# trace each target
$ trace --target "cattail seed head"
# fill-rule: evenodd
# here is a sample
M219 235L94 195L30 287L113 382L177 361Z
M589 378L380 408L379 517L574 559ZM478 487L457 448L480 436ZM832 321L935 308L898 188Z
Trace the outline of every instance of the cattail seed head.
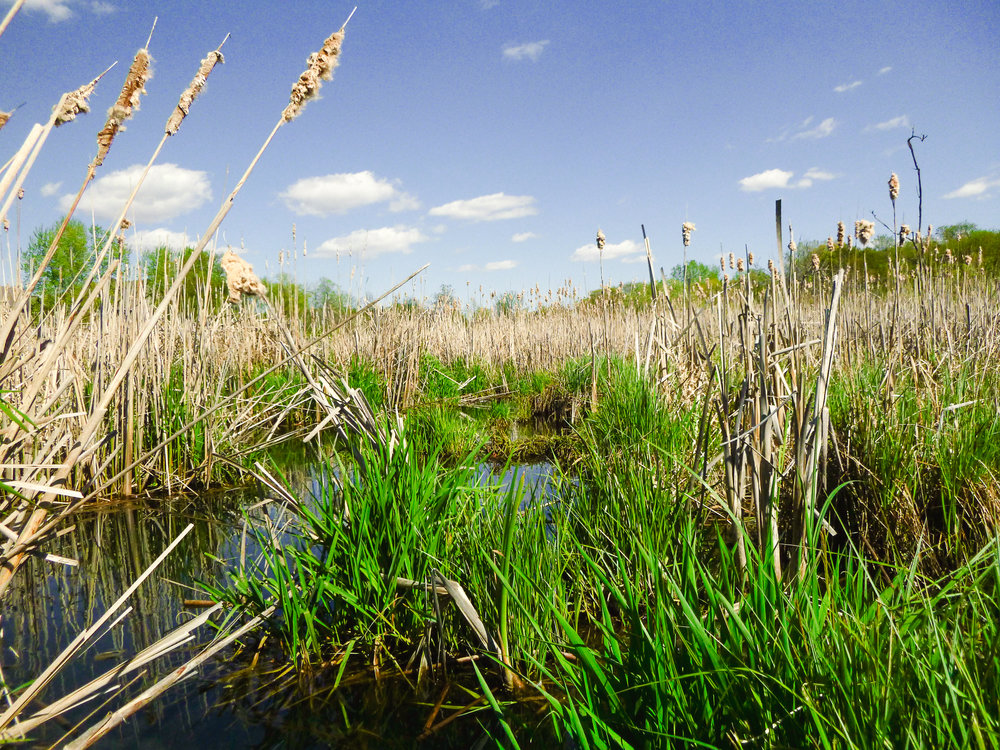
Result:
M773 259L769 258L767 266L770 273L774 274L776 270L775 265Z
M837 246L843 246L845 239L845 226L843 221L838 221L837 230Z
M899 191L899 181L896 173L892 173L888 183L890 200L894 203L898 197Z
M797 245L794 240L795 239L790 239L787 247L790 253L794 254L797 250Z
M684 222L682 225L682 235L683 245L686 247L690 246L691 234L696 228L693 222Z
M8 112L0 111L0 128L1 130L9 120L12 115L12 112Z
M218 63L224 63L223 55L217 49L210 52L200 63L198 71L187 88L183 91L173 112L166 123L165 130L166 134L173 135L177 132L184 118L188 115L191 106L206 84L209 75Z
M741 257L737 259L736 270L740 273L744 272L745 268L744 259Z
M727 285L730 279L728 273L724 273L723 276L723 283Z
M730 252L728 256L728 265L731 270L735 267L735 258L734 253Z
M973 259L971 255L964 255L963 259L963 263L967 266L971 265Z
M848 236L846 242L846 246L849 251L852 249L853 245L853 240L851 236Z
M598 250L601 251L604 249L606 242L606 237L599 227L596 237L596 242Z
M137 52L129 71L117 101L108 112L108 118L104 127L97 135L98 152L93 161L93 166L101 166L117 133L122 130L124 121L130 118L134 109L138 109L141 97L145 92L145 84L152 76L150 65L151 59L147 50L143 48Z
M339 56L344 35L344 29L342 28L327 38L320 50L310 55L307 61L307 67L293 86L291 91L289 104L285 109L282 116L285 122L290 121L299 115L304 104L308 101L316 97L323 81L332 80L333 71L339 62Z
M56 114L55 123L57 127L69 122L75 119L77 115L89 112L89 105L88 101L89 97L93 92L100 77L98 77L74 91L66 94L63 100L62 107Z
M900 242L904 242L906 238L910 235L910 229L909 225L902 224L899 229L899 234Z
M726 267L725 257L724 256L720 256L720 266L721 270L725 271Z
M860 243L867 246L874 233L874 223L870 221L862 220L855 221L855 234Z
M754 262L754 253L750 252L747 259L750 266L753 266Z
M833 252L835 248L834 241L832 236L828 236L827 243L827 248L829 252Z
M229 293L229 302L236 304L240 301L241 295L256 296L266 296L266 288L253 271L252 266L229 249L220 259L220 264L226 274Z
M814 272L819 270L820 266L820 260L818 254L814 253L811 256L811 262Z

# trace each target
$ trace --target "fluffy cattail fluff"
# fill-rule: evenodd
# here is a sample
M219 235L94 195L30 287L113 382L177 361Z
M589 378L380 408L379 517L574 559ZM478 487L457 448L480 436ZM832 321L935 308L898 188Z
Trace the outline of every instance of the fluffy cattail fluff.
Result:
M337 65L342 43L344 36L344 29L342 28L327 38L320 50L310 55L307 61L307 67L292 88L290 98L290 102L283 112L283 119L286 123L298 116L306 102L316 97L323 81L332 80L333 71Z
M899 235L900 243L903 243L910 234L910 228L907 224L902 224L899 229Z
M596 242L598 250L601 251L604 249L606 242L606 237L599 227L596 237Z
M855 233L857 238L863 245L867 245L871 239L874 233L874 223L866 220L859 220L855 222Z
M973 259L971 255L964 255L963 260L964 264L968 266L972 264Z
M254 273L251 265L237 255L231 250L227 250L220 259L220 264L226 274L229 293L229 302L236 304L240 301L242 294L253 296L264 296L267 289Z
M733 269L735 266L735 258L734 253L730 252L728 256L728 264L730 269Z
M78 114L89 112L88 98L93 93L100 76L70 93L66 94L62 104L62 108L57 112L54 125L59 126L75 119Z
M829 252L833 252L835 248L834 241L832 236L828 236L827 244L827 248Z
M811 256L811 262L814 272L819 270L820 266L820 260L818 254L814 253Z
M206 84L208 76L218 63L224 63L223 54L216 50L211 52L201 61L198 71L188 87L181 95L177 105L166 123L165 130L166 134L173 135L177 132L183 119L187 116L194 100L199 94Z
M773 275L776 271L775 265L773 259L768 259L768 271Z
M740 273L744 272L745 268L744 259L741 257L737 259L736 270Z
M792 237L789 241L787 247L790 253L794 254L797 250L797 245Z
M899 193L899 181L896 173L892 173L888 183L890 200L895 203Z
M945 259L944 259L946 263L950 264L954 263L954 257L950 248L946 248L945 251Z
M690 246L691 234L696 228L693 222L684 222L682 225L682 233L683 245L686 247Z
M152 76L149 52L144 48L138 51L131 66L117 101L108 112L108 118L104 127L97 135L98 152L93 162L93 166L101 166L117 133L122 130L124 121L130 118L134 109L138 109L141 97L145 92L145 84Z
M754 253L750 252L747 259L748 261L749 266L753 266L754 262Z
M837 246L843 246L845 239L845 226L843 221L838 221L837 230Z

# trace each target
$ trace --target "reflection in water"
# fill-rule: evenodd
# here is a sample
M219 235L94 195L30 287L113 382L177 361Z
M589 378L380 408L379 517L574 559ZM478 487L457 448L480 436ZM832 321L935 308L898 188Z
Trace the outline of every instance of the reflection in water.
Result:
M220 580L245 549L247 556L255 553L243 536L243 511L265 499L257 490L234 490L191 497L106 505L76 516L74 528L48 545L44 551L79 560L79 567L67 567L32 558L16 576L0 613L0 662L6 684L17 687L41 673L67 644L106 610L190 522L195 528L129 600L134 612L60 672L41 696L47 704L94 678L158 639L199 610L185 610L184 600L204 599L195 582ZM101 741L100 747L180 748L363 747L412 747L443 687L430 686L433 696L416 694L405 679L373 681L365 670L337 690L305 697L289 676L278 682L266 674L245 672L231 678L232 665L218 664L174 687ZM483 465L479 481L507 486L518 476L525 482L525 504L543 504L557 478L550 464L529 464L502 471ZM427 747L470 747L486 738L482 728L493 720L479 704L468 709L470 714L420 743ZM80 720L86 726L124 701L118 696L105 708L94 702L36 729L29 746L50 746ZM158 660L126 691L130 698L191 657L213 634L205 627L192 642ZM299 466L285 477L306 496L318 496L327 478L320 468ZM477 685L472 674L452 677L444 705L449 714L474 700L459 684Z

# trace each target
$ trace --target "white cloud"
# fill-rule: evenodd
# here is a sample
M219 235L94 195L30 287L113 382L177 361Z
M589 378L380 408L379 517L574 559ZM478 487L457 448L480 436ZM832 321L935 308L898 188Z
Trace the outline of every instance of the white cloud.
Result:
M775 168L771 169L743 178L739 181L740 189L746 192L758 192L778 188L790 189L811 187L815 181L828 181L836 178L835 174L822 170L817 167L811 167L802 176L793 182L794 172Z
M964 198L986 198L991 197L989 192L991 188L1000 187L1000 178L996 177L980 177L967 182L955 190L942 196L947 199Z
M838 93L844 93L851 90L861 86L864 83L860 80L856 80L849 83L839 85L834 87L834 91Z
M535 198L531 196L509 196L501 192L471 199L455 201L430 209L429 214L433 216L439 216L476 221L491 221L516 218L538 214L537 209L534 205Z
M645 252L644 246L633 240L625 240L618 243L606 243L603 252L599 251L594 241L576 249L571 256L571 260L588 262L600 260L603 254L603 260L622 259L635 254Z
M827 181L835 179L836 175L832 173L821 170L816 167L812 167L805 172L805 174L794 183L794 187L803 188L808 188L816 181Z
M892 71L892 66L884 66L886 67L882 67L878 72L878 75L884 75Z
M879 131L885 131L900 128L910 128L910 122L906 114L866 127L866 131L878 130Z
M528 59L534 62L538 60L544 49L549 44L549 40L542 40L538 41L530 42L519 44L508 44L504 46L502 51L504 58L517 61Z
M387 179L376 177L370 170L354 173L341 173L303 178L292 184L283 192L278 195L295 214L322 216L345 213L354 208L385 201L398 201L401 207L394 210L407 210L415 199L398 191Z
M57 194L63 183L61 182L49 182L44 184L40 189L40 194L44 197L50 197Z
M484 267L484 270L488 272L513 269L519 264L516 260L507 259L500 261L487 262Z
M89 4L93 13L100 15L106 15L115 12L116 8L110 2L106 2L99 0L95 0Z
M835 118L831 117L825 119L817 126L810 130L802 130L794 135L792 139L818 139L826 137L832 133L836 126Z
M158 222L173 218L198 208L213 197L206 172L186 169L170 163L165 163L151 168L129 211L129 217L135 222ZM92 212L99 218L111 220L117 217L144 169L144 165L137 164L108 174L95 181L85 193L80 203L80 210L87 214ZM74 196L65 194L60 200L60 208L65 211L72 203Z
M150 230L140 230L128 235L127 242L130 248L136 252L148 252L164 246L173 251L178 251L192 246L196 243L184 232L176 232L163 228L157 228ZM221 251L217 254L221 255Z
M536 233L530 232L523 232L521 233L516 233L512 236L511 241L517 243L523 242L537 237Z
M362 229L354 231L347 235L329 239L310 252L310 257L329 257L351 253L357 258L370 259L384 254L395 253L409 254L412 250L412 245L427 241L427 237L416 227L395 226L368 230Z
M464 273L473 272L478 270L477 266L473 264L464 264L456 268L457 272Z
M783 188L788 186L790 179L794 176L794 172L782 170L776 168L763 171L741 179L739 183L741 190L748 192L757 192L774 188Z

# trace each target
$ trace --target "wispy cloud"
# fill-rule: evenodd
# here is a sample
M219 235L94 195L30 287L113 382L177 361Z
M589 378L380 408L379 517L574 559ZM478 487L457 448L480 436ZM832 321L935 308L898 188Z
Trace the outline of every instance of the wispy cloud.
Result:
M851 81L853 82L838 85L834 87L834 91L838 93L844 93L850 91L863 85L863 81L859 80Z
M948 193L943 196L945 199L968 198L978 198L983 199L991 197L990 190L996 187L1000 187L1000 177L994 176L985 176L970 180L955 190Z
M618 243L607 243L602 252L598 250L596 243L592 242L577 248L571 256L571 260L588 262L600 260L603 254L603 260L626 259L630 256L640 253L644 253L644 246L633 240L625 240Z
M891 66L884 66L878 71L878 75L884 75L892 71L893 67Z
M537 235L533 232L523 232L521 233L516 233L511 237L512 242L519 243L524 242L537 237Z
M137 222L160 222L182 215L200 207L212 197L209 180L204 171L186 169L171 163L165 163L151 168L129 212L130 218ZM92 213L100 219L113 219L117 217L145 167L139 163L124 169L112 172L96 180L88 189L81 200L79 208L85 213ZM59 201L61 210L68 210L74 199L74 195L64 195Z
M458 200L430 209L429 215L476 221L491 221L524 217L537 214L534 196L510 196L501 192L469 199Z
M548 44L549 40L536 41L518 44L508 44L503 47L502 53L505 59L518 61L527 59L533 61L537 61Z
M465 273L482 271L483 272L493 272L513 269L518 266L518 261L510 259L488 262L481 266L474 264L464 264L455 269L459 272Z
M910 128L911 126L908 116L904 114L876 124L870 125L865 128L866 131L885 131L900 128Z
M104 15L114 12L116 8L112 3L101 0L93 0L89 2L79 2L79 0L26 0L23 8L27 11L34 11L43 12L48 16L48 20L54 23L67 20L75 16L74 7L88 9L95 14ZM6 0L2 5L11 5L11 0Z
M399 191L389 180L378 177L369 170L355 173L341 173L303 178L294 183L278 195L295 214L322 216L345 213L355 208L376 203L390 201L390 211L410 210L420 206L415 198Z
M330 257L351 254L358 259L370 259L381 255L395 253L408 254L412 252L412 246L429 239L416 227L395 226L375 229L362 229L356 230L347 235L329 239L310 252L310 257Z
M49 182L44 184L40 189L40 194L44 197L50 197L57 194L63 183L61 182Z
M802 189L810 187L817 181L828 181L836 178L835 174L820 169L816 167L811 167L799 179L793 180L795 173L791 171L774 168L743 178L739 181L740 189L746 192L759 192L771 189Z
M836 126L835 118L831 117L825 119L814 128L800 131L791 137L794 139L819 139L824 138L832 134Z

